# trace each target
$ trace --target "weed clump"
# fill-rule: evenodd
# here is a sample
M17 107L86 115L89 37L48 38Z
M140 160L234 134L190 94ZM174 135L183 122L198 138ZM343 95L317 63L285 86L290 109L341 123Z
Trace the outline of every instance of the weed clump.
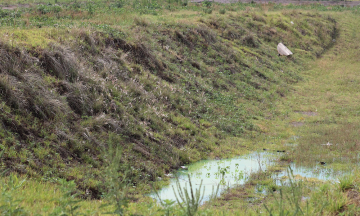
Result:
M352 175L346 175L348 176L344 176L344 177L339 179L339 186L341 191L343 191L343 192L348 190L354 188L354 183L355 177Z
M244 45L255 48L259 47L259 43L255 35L252 34L249 34L245 35L243 38L242 36L242 41Z

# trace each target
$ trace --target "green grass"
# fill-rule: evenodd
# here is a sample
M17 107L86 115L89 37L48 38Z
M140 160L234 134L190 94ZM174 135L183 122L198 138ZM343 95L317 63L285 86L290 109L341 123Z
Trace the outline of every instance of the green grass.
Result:
M306 122L333 122L333 118L321 116L305 117L293 111L312 111L317 108L323 113L334 111L334 116L345 116L343 127L332 125L317 129L316 137L302 135L298 151L294 150L285 160L296 160L315 165L320 150L306 140L322 144L321 134L326 135L329 142L339 142L347 151L334 151L337 155L355 160L349 152L354 148L356 124L355 118L347 125L345 111L339 104L349 102L356 91L356 84L351 82L355 76L349 74L345 90L340 77L331 77L332 82L321 72L336 68L341 72L343 67L335 65L328 67L322 66L329 57L318 60L314 69L306 70L316 57L341 47L330 48L337 33L347 29L351 41L356 38L356 22L350 23L350 27L337 26L335 20L340 19L341 26L346 22L338 14L347 14L346 18L356 20L359 8L349 8L314 6L290 6L248 4L222 5L189 4L185 7L180 2L161 5L156 0L151 3L142 1L137 5L125 3L122 7L114 7L115 2L94 1L91 6L86 2L71 5L60 1L61 6L31 4L29 8L20 8L14 11L1 10L0 17L1 28L0 105L0 148L4 153L0 166L28 176L30 184L54 182L58 185L58 179L74 180L78 199L101 199L104 195L113 193L120 198L113 204L117 205L125 198L113 192L115 187L125 187L130 200L141 199L137 203L129 202L128 214L150 211L158 211L159 207L141 196L152 188L147 184L179 166L202 159L218 157L230 157L268 146L278 149L289 136L302 133L309 134L310 127L296 131L286 125L288 120L300 119ZM125 186L112 185L111 177L105 175L104 168L111 165L106 152L110 143L115 143L121 151L120 166L116 168L120 173L116 178L127 178ZM21 191L22 206L30 212L46 207L42 200L34 202L28 194L39 194L25 187ZM333 101L328 109L322 108L323 92L333 86L342 85L333 91L345 91L342 96L333 96ZM280 40L296 53L292 58L277 58L276 45ZM99 210L98 201L85 201L79 203L81 212L92 211L95 215ZM44 213L64 206L69 198L63 193L64 202L52 201ZM315 86L318 94L311 99L298 97L293 91L305 96ZM329 163L333 154L320 151L325 162ZM323 83L308 83L314 73ZM298 153L304 151L310 156L305 159ZM346 112L351 114L355 108L350 106ZM52 200L49 195L43 200ZM319 11L339 11L329 13ZM163 182L154 186L159 188ZM40 204L33 207L32 202ZM343 144L344 137L349 139ZM55 188L61 187L51 184Z
M2 190L1 205L6 204L5 199L19 200L23 208L24 212L28 212L29 210L34 213L37 213L41 215L49 214L55 210L55 208L59 206L59 200L64 196L65 192L61 188L61 187L49 182L42 182L36 181L22 177L11 176L10 178L6 179L2 178L0 190ZM86 209L93 209L90 211L95 211L100 207L101 203L98 201L89 201L87 202L83 202L80 204L81 208L80 212L87 213ZM15 204L14 209L22 207ZM13 184L9 184L10 181L14 182ZM21 181L24 181L21 185ZM14 184L14 187L10 186ZM7 188L7 184L9 187ZM17 188L15 187L20 186Z
M122 147L125 155L123 163L131 165L135 182L145 182L183 164L213 156L229 156L243 153L256 147L247 145L247 149L232 148L243 141L240 137L253 136L258 130L251 120L265 117L263 111L272 107L272 102L286 93L289 85L301 79L296 73L306 66L307 58L320 54L332 39L331 34L335 34L335 24L332 19L318 15L304 16L298 13L285 13L241 12L237 14L200 16L186 21L182 18L172 18L167 22L139 17L137 22L124 25L108 25L105 30L99 27L82 27L83 23L102 22L103 18L91 17L80 7L79 11L65 7L57 18L50 9L40 13L32 8L24 10L15 23L29 22L24 26L20 25L16 28L9 26L2 29L4 37L2 46L6 53L3 57L3 72L1 76L2 106L5 111L1 117L4 123L1 132L3 138L2 147L5 151L5 160L14 160L26 167L20 171L33 177L54 176L75 180L82 190L90 188L98 197L102 179L98 177L104 164L102 147L106 145L110 133L115 133L114 141ZM279 39L286 37L288 47L303 49L307 56L290 59L277 58L275 48ZM307 27L309 34L299 34L299 27L309 22L315 25ZM296 17L297 21L293 27L286 24ZM61 23L62 28L52 27L54 22ZM25 53L20 56L15 56L18 49ZM7 167L17 167L3 162ZM313 43L312 50L307 49ZM25 62L18 65L19 60Z

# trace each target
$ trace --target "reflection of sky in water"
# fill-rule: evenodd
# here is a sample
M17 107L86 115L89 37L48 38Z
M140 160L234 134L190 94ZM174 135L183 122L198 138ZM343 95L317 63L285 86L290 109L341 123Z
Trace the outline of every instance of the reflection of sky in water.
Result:
M208 200L210 196L222 179L221 171L226 171L223 184L226 185L221 186L218 195L225 190L227 186L231 187L240 184L244 184L247 180L250 173L259 171L260 167L264 171L267 166L275 164L270 160L276 158L283 153L275 153L264 152L260 153L253 153L246 156L231 159L215 160L203 160L188 166L188 170L178 171L179 180L181 188L187 187L189 189L188 179L187 175L190 174L194 191L199 188L202 179L203 181L203 187L201 191L202 194L205 187L203 202ZM336 173L331 169L324 166L316 166L312 169L299 166L295 164L291 164L294 176L299 175L308 178L315 178L321 180L337 180L341 173ZM176 179L171 179L169 185L164 187L160 190L158 192L162 200L176 200L173 189L173 187L178 194L176 187ZM285 170L284 172L274 173L273 177L278 185L280 185L280 179L289 175ZM157 198L154 193L149 196Z
M332 169L325 166L316 166L312 168L310 168L299 166L293 163L291 166L293 175L296 179L296 176L300 176L304 178L315 178L319 180L325 181L329 180L333 181L337 181L339 177L343 176L345 172L336 172ZM284 177L288 177L288 173L289 172L286 171L279 173L273 175L273 178L279 180ZM277 181L277 184L280 184L280 181Z

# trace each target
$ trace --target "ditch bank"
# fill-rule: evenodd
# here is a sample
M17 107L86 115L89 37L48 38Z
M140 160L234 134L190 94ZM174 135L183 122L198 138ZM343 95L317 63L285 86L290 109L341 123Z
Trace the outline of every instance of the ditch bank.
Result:
M123 178L130 179L136 191L172 170L201 159L239 155L257 148L243 142L242 137L249 137L262 131L253 123L254 119L268 118L274 101L288 94L292 85L302 79L297 73L307 66L307 62L324 52L336 36L336 21L329 16L312 13L291 12L271 13L244 11L237 14L213 15L197 18L194 22L157 21L151 22L139 16L126 29L119 26L97 26L87 27L74 25L70 28L63 23L70 22L65 10L58 13L57 22L61 21L64 25L54 27L53 20L48 20L52 5L43 14L31 11L16 17L10 22L6 18L0 19L4 27L0 32L5 37L0 45L0 79L1 101L0 128L1 148L4 153L0 162L3 168L34 177L48 179L61 178L75 181L81 190L88 191L84 196L98 199L105 188L103 170L110 163L113 152L108 151L110 145L121 150L120 173L128 173ZM291 58L278 58L276 48L280 40L296 54ZM32 25L22 26L26 18Z

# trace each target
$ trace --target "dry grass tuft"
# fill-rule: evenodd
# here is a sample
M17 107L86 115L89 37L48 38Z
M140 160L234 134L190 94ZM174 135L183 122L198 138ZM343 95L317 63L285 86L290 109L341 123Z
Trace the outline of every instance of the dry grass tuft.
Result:
M134 21L135 25L141 26L142 27L146 27L150 25L149 19L148 21L145 17L140 17L136 16L135 18L134 16Z
M47 51L45 50L42 54L43 58L40 59L41 65L45 70L48 73L55 76L60 79L65 80L72 82L78 81L79 77L79 69L75 60L76 59L74 55L70 50L63 48L55 46L53 46L52 49L54 51Z

